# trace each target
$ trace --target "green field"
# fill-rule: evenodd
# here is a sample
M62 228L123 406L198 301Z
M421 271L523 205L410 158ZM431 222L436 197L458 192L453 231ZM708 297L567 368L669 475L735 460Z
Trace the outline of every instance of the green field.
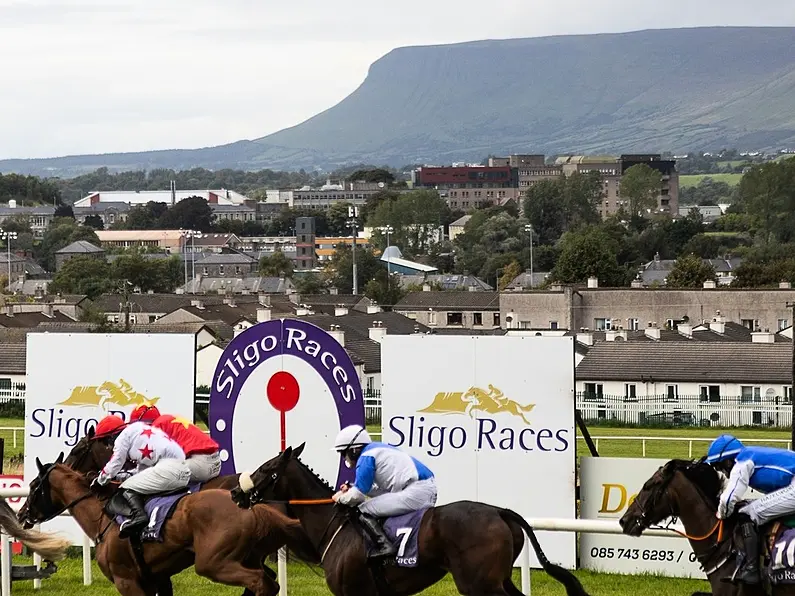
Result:
M648 575L638 576L620 576L579 571L575 573L591 596L612 596L624 594L635 596L678 596L700 590L708 590L707 581L663 578ZM93 582L91 586L82 586L82 563L80 558L70 558L59 563L59 569L50 579L42 581L42 589L34 592L32 581L14 582L13 589L14 594L56 594L66 596L106 596L117 592L101 574L97 566L93 564ZM326 586L320 570L297 564L288 564L287 593L292 596L317 596L330 594ZM241 588L218 585L199 577L190 568L173 579L174 593L186 596L200 596L211 593L215 596L240 596ZM563 587L543 573L534 571L531 579L532 595L537 596L556 596L565 594ZM436 585L421 593L427 596L453 595L458 593L449 575ZM518 570L514 575L517 587L521 586ZM15 558L15 563L24 564L23 558Z
M732 186L738 185L743 175L741 174L718 173L720 174L708 174L704 175L700 174L696 175L682 175L679 177L680 187L685 188L696 186L698 186L704 178L711 178L716 182L724 182Z

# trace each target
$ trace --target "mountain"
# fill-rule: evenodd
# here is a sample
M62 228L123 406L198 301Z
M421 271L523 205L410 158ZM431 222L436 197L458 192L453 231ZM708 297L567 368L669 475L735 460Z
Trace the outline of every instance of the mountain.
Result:
M795 145L795 28L751 28L719 27L471 42L451 45L397 48L374 63L361 86L336 105L298 125L261 138L211 148L21 160L0 161L0 170L51 175L72 175L104 166L114 169L191 168L297 169L318 167L328 169L349 163L408 164L481 159L488 154L582 152L651 152L724 148L761 149Z

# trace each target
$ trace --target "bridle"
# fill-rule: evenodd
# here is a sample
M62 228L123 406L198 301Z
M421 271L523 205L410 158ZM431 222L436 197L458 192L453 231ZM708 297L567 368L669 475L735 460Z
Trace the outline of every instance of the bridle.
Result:
M30 494L28 498L28 503L36 502L39 498L43 504L37 504L36 508L42 517L39 519L32 519L31 512L32 508L29 504L26 514L28 523L44 523L53 519L59 516L66 511L83 501L94 496L92 492L88 491L83 495L73 500L64 506L58 508L52 501L51 488L49 476L58 463L53 463L48 465L47 469L39 476L39 484Z

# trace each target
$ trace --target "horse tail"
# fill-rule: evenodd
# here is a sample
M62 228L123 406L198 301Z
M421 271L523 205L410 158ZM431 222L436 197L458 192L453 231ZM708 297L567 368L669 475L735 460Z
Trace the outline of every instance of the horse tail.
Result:
M23 543L27 547L42 556L45 561L56 561L64 558L67 549L70 545L70 541L55 534L42 532L37 530L26 530L19 522L14 512L4 498L0 498L0 526L7 534Z
M500 515L505 522L510 524L512 522L518 524L526 534L544 571L557 581L563 584L566 590L567 596L589 596L576 576L569 571L560 566L550 562L543 551L532 528L523 517L511 510L507 509L500 509Z

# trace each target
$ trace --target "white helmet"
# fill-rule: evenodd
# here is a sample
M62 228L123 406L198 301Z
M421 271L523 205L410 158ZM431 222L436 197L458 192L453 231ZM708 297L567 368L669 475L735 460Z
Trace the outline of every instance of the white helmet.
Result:
M372 440L365 428L359 425L351 425L342 429L338 434L334 443L334 449L339 452L343 452L353 447L360 447L372 443Z

